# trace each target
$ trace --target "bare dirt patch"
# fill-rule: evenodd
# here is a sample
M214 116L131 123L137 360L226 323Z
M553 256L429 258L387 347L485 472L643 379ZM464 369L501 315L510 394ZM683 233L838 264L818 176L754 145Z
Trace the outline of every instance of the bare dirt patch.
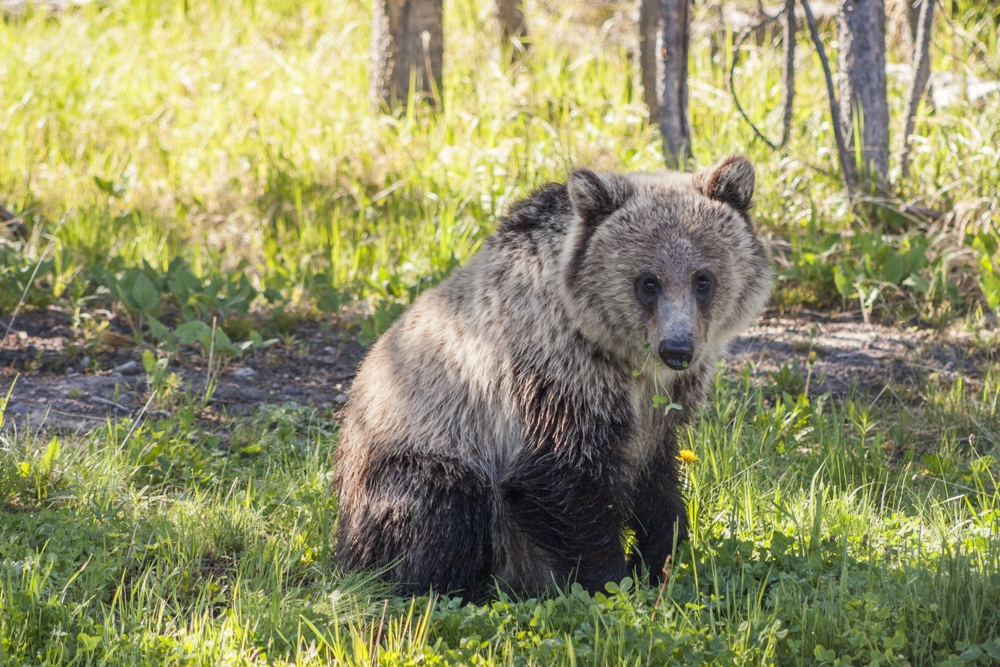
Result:
M946 380L962 375L975 382L998 348L997 331L966 332L901 329L808 313L794 317L767 317L732 343L726 365L736 374L749 365L753 374L768 383L785 368L786 374L806 376L810 352L815 352L809 393L829 392L838 397L853 391L878 391L890 383L911 383L934 372ZM60 316L47 314L18 320L18 332L9 334L0 348L0 391L4 396L17 378L6 413L5 428L75 431L95 428L110 418L135 417L146 406L149 390L140 352L123 330L103 332L104 347L85 344ZM293 402L335 412L346 402L355 371L366 351L353 334L323 323L304 322L277 346L229 361L216 375L216 386L208 405L216 412L240 415L264 403ZM207 361L193 349L174 358L169 371L177 374L184 391L203 396L208 377Z
M767 317L732 343L727 363L730 368L739 369L750 363L757 375L771 375L786 367L806 373L810 352L815 352L810 391L816 393L829 392L838 397L853 391L878 391L890 383L912 383L930 374L936 374L946 381L962 376L977 381L1000 345L1000 337L996 330L968 331L940 331L912 328L905 329L861 322L856 319L840 318L804 314L793 318Z
M17 378L6 413L5 428L47 428L64 431L88 430L111 419L138 415L146 406L150 390L138 346L88 352L78 334L55 318L18 320L19 333L8 336L0 349L0 393L5 395ZM334 410L347 401L351 379L365 351L354 336L321 323L303 322L292 336L270 348L235 358L214 371L215 386L208 404L215 411L242 415L260 404L291 402ZM168 372L177 374L181 390L203 397L209 377L207 360L196 350L188 350L172 358ZM122 331L103 332L102 339L120 345L132 342Z

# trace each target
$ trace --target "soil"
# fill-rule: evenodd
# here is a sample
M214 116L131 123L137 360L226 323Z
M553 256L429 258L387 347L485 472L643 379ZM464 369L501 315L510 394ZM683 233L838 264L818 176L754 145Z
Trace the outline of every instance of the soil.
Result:
M899 329L805 311L794 317L767 316L731 344L726 366L734 375L747 368L760 381L778 386L802 384L808 374L810 394L829 393L840 397L852 391L879 391L889 383L913 383L933 372L946 380L961 375L975 382L997 346L997 332L939 332L915 329ZM20 318L0 348L0 397L15 384L6 411L4 428L80 431L100 426L110 418L134 417L147 408L149 390L140 351L123 327L112 326L95 335L73 330L64 316L50 312ZM208 404L215 413L243 414L263 403L295 402L335 413L347 401L354 372L366 351L351 333L326 323L305 321L296 326L295 333L270 348L228 361L215 375L216 386ZM175 373L181 387L197 396L204 395L208 376L207 361L194 349L173 358L168 372ZM812 373L808 373L809 352L815 352Z

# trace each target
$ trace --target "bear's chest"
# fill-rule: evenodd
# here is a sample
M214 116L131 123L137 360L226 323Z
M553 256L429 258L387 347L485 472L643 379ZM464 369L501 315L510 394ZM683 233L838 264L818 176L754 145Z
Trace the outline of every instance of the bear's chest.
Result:
M676 402L674 385L668 379L639 376L630 388L630 405L632 413L632 427L623 452L627 463L632 470L640 470L658 452L666 448L673 448L677 426L683 421L684 413L687 408Z

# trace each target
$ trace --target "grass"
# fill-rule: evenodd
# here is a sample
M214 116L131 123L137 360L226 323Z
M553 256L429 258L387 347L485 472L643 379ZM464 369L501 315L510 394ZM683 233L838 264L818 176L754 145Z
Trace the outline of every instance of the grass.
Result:
M684 438L699 460L684 464L693 539L676 554L663 591L625 581L593 597L576 587L548 600L499 598L486 604L462 606L447 598L393 599L376 581L340 577L331 564L331 536L338 505L330 490L336 428L324 415L292 404L263 408L251 416L206 426L183 400L171 418L110 424L86 434L54 437L8 431L0 442L0 664L16 665L374 664L418 664L938 665L993 664L1000 658L1000 499L993 456L1000 427L1000 374L993 370L979 384L928 378L923 385L867 396L833 402L826 396L793 398L773 384L754 385L749 374L719 374L711 406Z
M196 398L176 392L156 415L71 435L9 430L0 433L0 665L468 664L966 665L1000 662L1000 497L997 490L1000 378L994 359L980 378L928 379L875 396L802 397L805 368L787 368L760 385L748 375L719 375L711 404L683 443L699 457L684 467L694 538L675 555L663 591L626 581L594 598L575 588L547 600L499 599L466 607L446 598L394 599L374 580L341 577L331 565L331 535L338 511L329 486L337 429L330 416L293 405L265 408L246 418L210 421ZM26 292L28 309L59 309L91 340L113 316L131 323L153 372L186 340L223 352L227 339L201 335L214 321L235 340L254 340L255 312L286 334L304 313L361 314L361 337L375 338L413 295L473 255L509 202L580 164L613 169L654 169L662 164L659 140L648 124L630 54L628 13L578 2L528 3L529 30L544 37L515 65L497 47L487 3L465 0L447 2L444 111L418 107L393 115L373 113L367 102L368 9L361 1L96 2L55 16L32 11L0 23L0 191L7 206L26 213L24 227L0 233L0 313L6 317ZM1000 110L996 97L944 109L922 108L910 180L897 182L900 195L949 212L936 224L908 221L886 208L874 220L856 220L840 186L818 61L803 47L792 142L779 154L766 149L737 118L724 81L729 55L725 39L717 53L701 40L692 47L691 111L695 160L703 165L737 151L758 163L757 213L780 266L776 308L850 309L901 323L984 327L1000 305L997 138ZM1000 64L995 23L975 2L960 1L955 16L938 22L934 68L984 76ZM737 72L753 120L776 135L780 53L752 46ZM890 72L894 137L899 139L905 82ZM891 41L890 62L905 61L901 46Z
M417 107L395 115L374 114L367 102L368 9L359 1L99 2L53 16L31 11L0 26L0 96L9 101L0 117L5 156L0 163L0 189L9 208L28 212L23 238L6 237L0 309L11 310L58 222L66 217L30 302L76 312L97 309L93 299L121 303L92 270L146 266L162 273L179 256L203 279L242 273L270 303L311 304L332 288L340 295L335 311L357 299L377 303L404 302L426 276L443 275L473 254L507 205L544 181L562 179L577 164L629 171L662 166L660 140L647 121L633 61L631 20L626 10L601 10L580 2L528 5L537 40L528 56L510 65L496 43L488 3L473 0L448 3L444 112ZM900 194L950 213L939 223L914 223L887 209L870 222L853 218L837 170L819 61L803 41L792 142L779 153L754 140L725 90L729 43L705 37L691 49L691 111L694 157L703 166L733 152L747 153L758 165L757 214L771 236L782 271L778 307L865 307L888 319L939 324L1000 306L1000 268L990 256L999 241L995 139L1000 133L1000 104L995 96L942 109L921 108L911 179L897 182ZM977 3L960 2L954 19L940 15L933 68L986 77L1000 65L994 21ZM750 47L737 71L741 94L755 122L774 135L779 121L780 54L776 48ZM906 85L900 64L908 58L897 39L890 41L890 94L894 142L899 143ZM900 273L897 265L915 244L925 249L919 261ZM853 258L838 277L827 257Z

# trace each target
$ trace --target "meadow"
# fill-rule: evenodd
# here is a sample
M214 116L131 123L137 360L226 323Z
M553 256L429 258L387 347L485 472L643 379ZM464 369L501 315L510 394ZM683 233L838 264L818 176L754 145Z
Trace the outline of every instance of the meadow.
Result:
M208 409L208 394L180 391L161 370L181 354L229 359L270 345L293 348L300 323L319 322L370 343L416 295L472 256L512 200L580 165L619 170L657 169L664 163L656 130L649 125L635 68L632 7L560 0L527 3L531 50L513 62L498 42L488 2L447 2L445 86L439 111L417 104L391 114L373 111L367 98L368 6L358 1L207 0L96 2L54 13L33 8L0 22L0 196L25 219L0 233L0 318L58 313L82 340L59 369L87 354L90 373L102 373L101 336L114 328L142 353L154 395L141 413L77 433L11 428L0 431L0 663L14 665L420 664L933 665L1000 664L1000 368L997 364L1000 224L1000 98L964 99L949 107L921 106L910 178L891 173L899 194L859 219L841 187L819 62L800 35L798 89L791 142L778 152L756 141L735 111L726 83L731 41L698 36L691 49L691 111L694 157L701 166L738 151L757 163L756 215L773 246L778 274L771 313L820 312L946 332L972 332L978 361L973 373L929 373L838 396L808 392L808 363L771 374L721 367L709 405L681 442L698 457L683 466L693 538L676 552L662 590L628 579L592 597L575 586L550 599L497 599L467 606L446 597L395 598L375 578L341 576L333 566L331 537L338 506L330 485L338 425L329 408L286 403L235 416ZM996 19L980 3L960 1L939 14L932 67L967 77L995 78L1000 61ZM737 70L741 98L755 122L775 137L780 123L780 48L749 45ZM890 33L890 100L897 146L906 86L903 44ZM909 201L944 213L930 221L898 212ZM29 361L3 375L54 370Z

